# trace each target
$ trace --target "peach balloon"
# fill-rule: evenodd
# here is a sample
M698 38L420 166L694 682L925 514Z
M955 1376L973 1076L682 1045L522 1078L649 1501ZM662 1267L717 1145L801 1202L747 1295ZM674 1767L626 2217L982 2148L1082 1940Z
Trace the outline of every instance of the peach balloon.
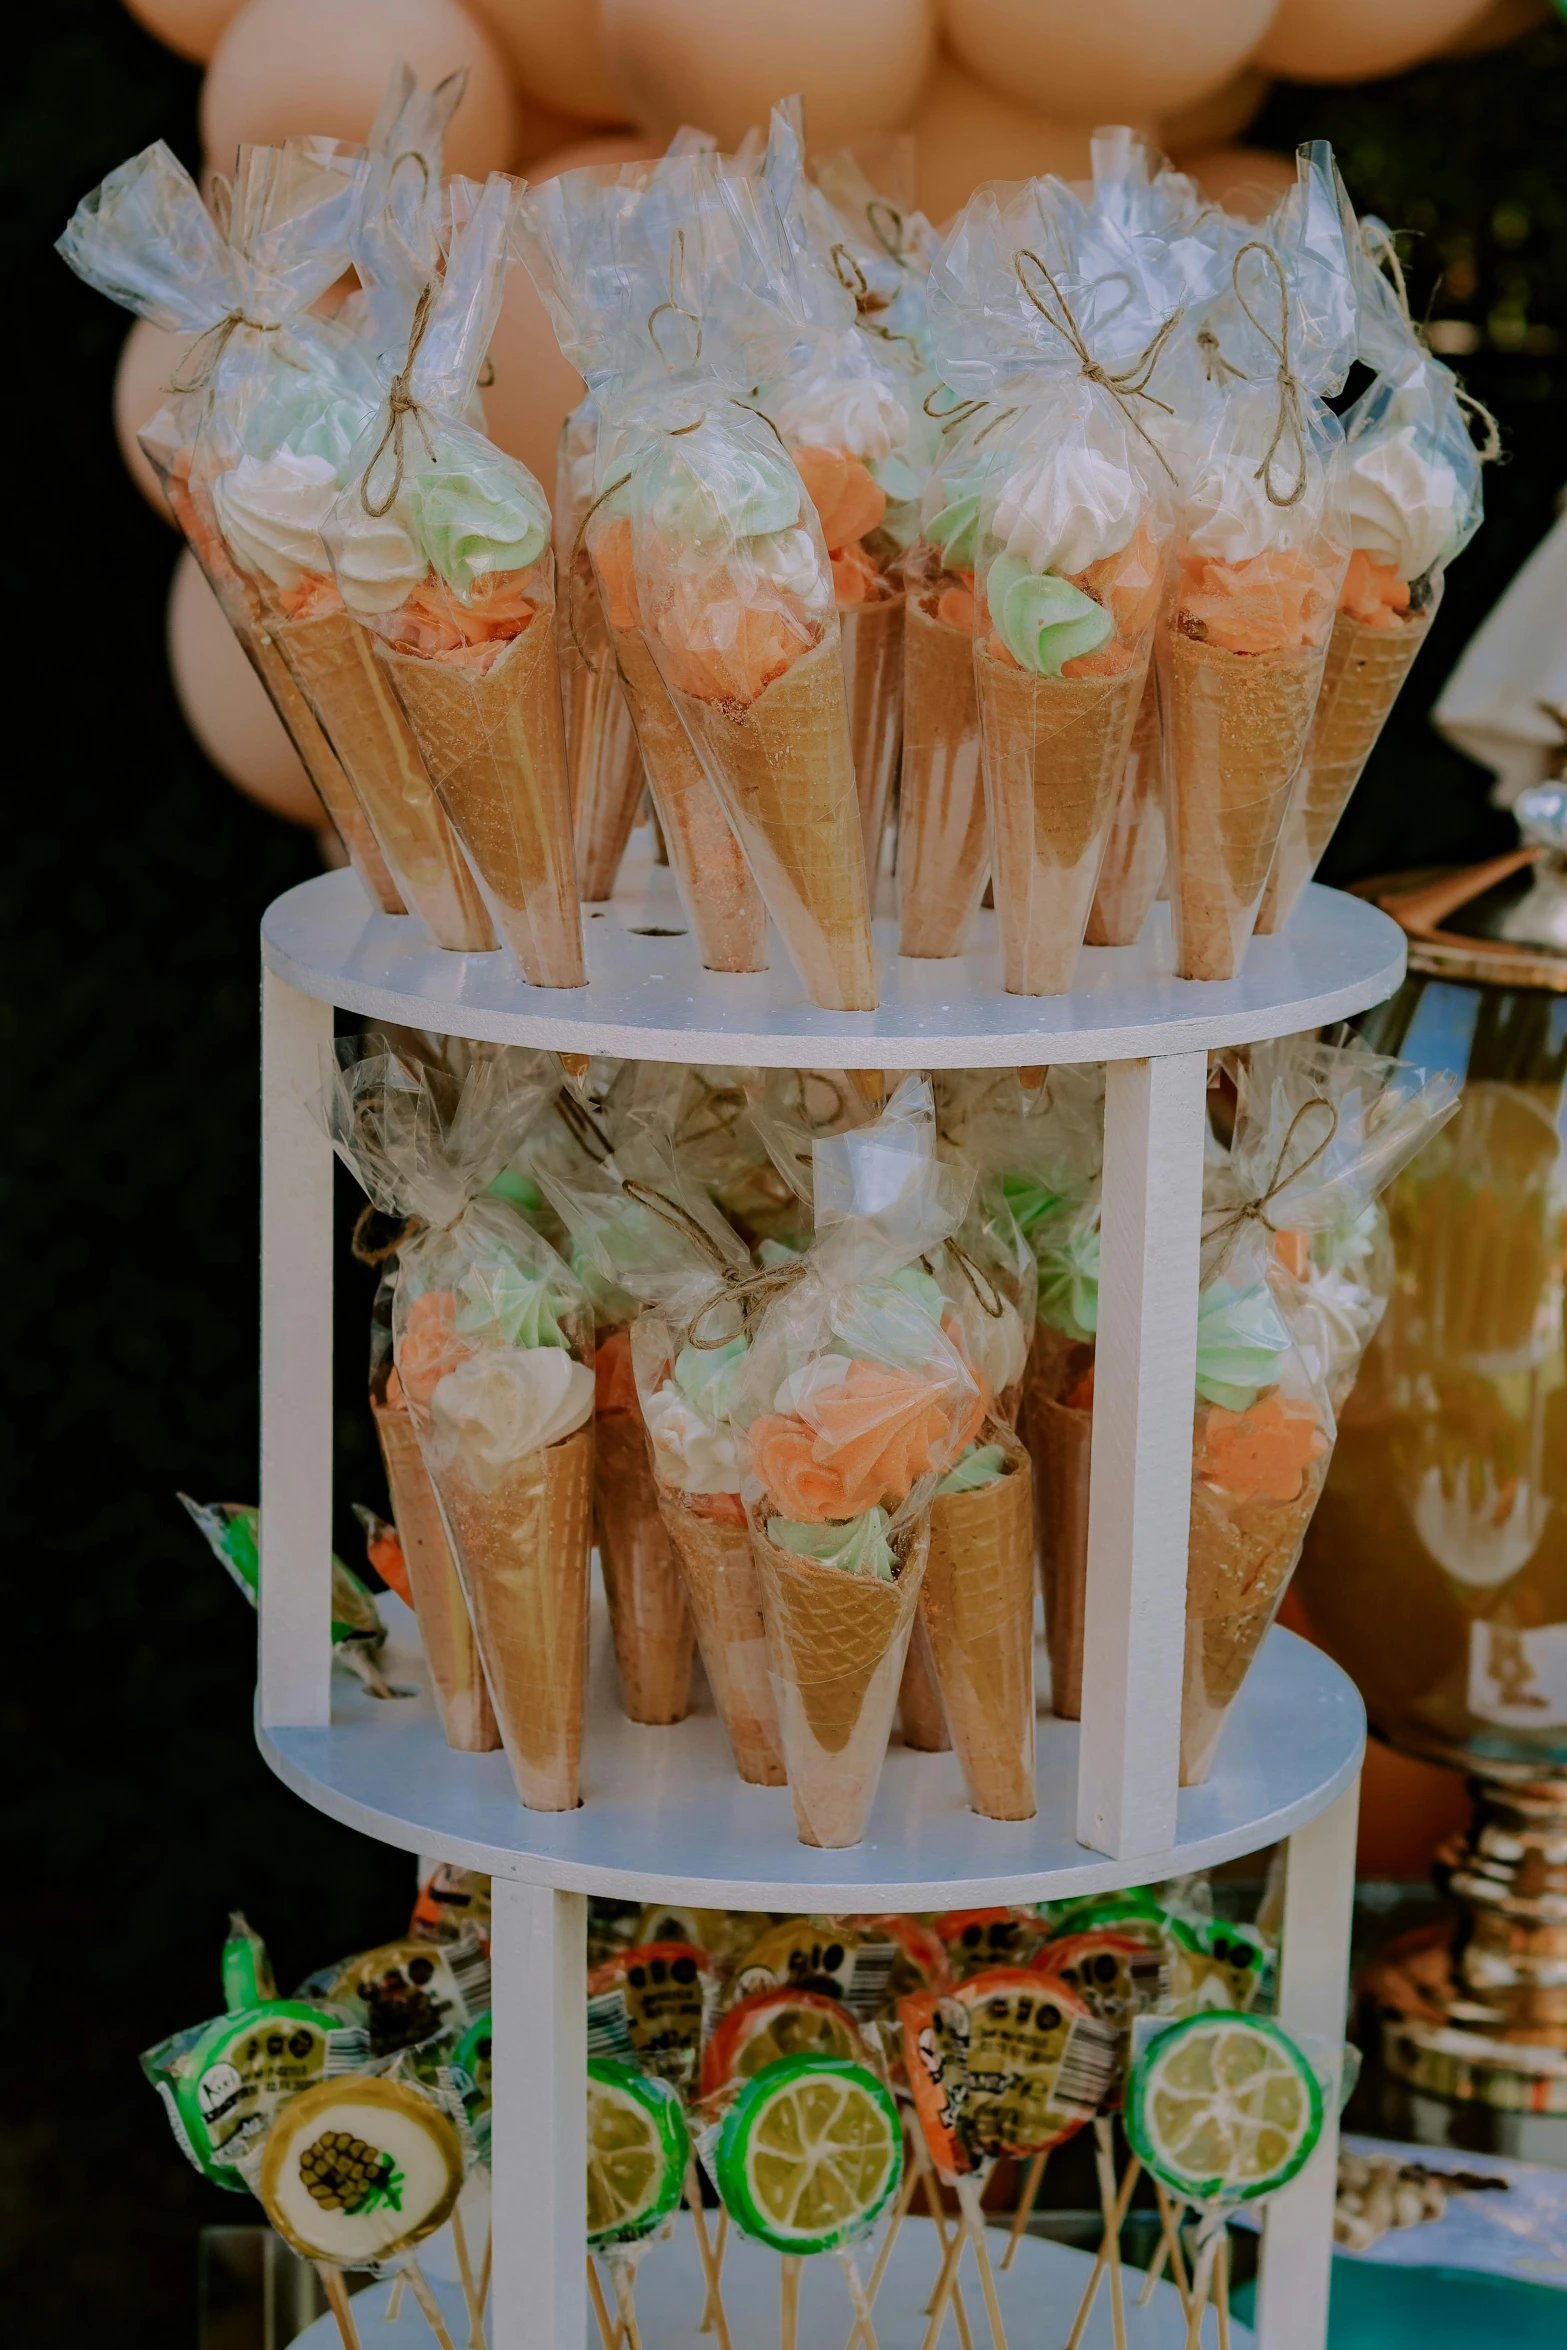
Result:
M539 162L599 134L594 123L565 115L534 101L527 93L513 90L514 129L512 170L531 178Z
M1049 121L995 95L944 58L920 96L908 126L914 132L917 193L921 209L938 224L963 205L976 186L990 179L1018 180L1053 171L1069 178L1087 176L1091 168L1089 130Z
M1295 160L1272 151L1234 145L1183 158L1182 168L1195 180L1204 197L1251 221L1263 219L1281 197L1297 185Z
M116 440L134 483L163 520L173 525L173 519L157 475L138 443L135 434L150 420L167 397L167 387L178 372L193 338L186 334L162 330L148 320L135 320L123 343L114 381L113 412Z
M219 40L201 95L201 129L209 167L228 173L241 142L277 142L293 134L318 133L354 141L368 136L393 63L405 59L423 84L431 85L462 66L468 70L468 86L445 139L445 168L476 177L511 166L516 138L516 122L507 67L490 33L451 0L247 0Z
M1271 25L1256 51L1255 62L1267 71L1295 80L1342 84L1394 74L1437 53L1486 12L1487 0L1282 0Z
M1126 121L1137 113L1165 114L1194 103L1222 87L1250 57L1269 24L1279 0L1208 0L1184 8L1167 0L1038 0L942 0L943 33L960 62L989 86L1015 103L1058 119L1094 123Z
M637 123L663 140L684 122L698 124L732 147L751 124L765 123L773 102L795 91L805 96L807 136L813 148L832 147L863 133L903 127L929 69L934 49L934 0L603 0L604 41L610 72Z
M203 63L209 59L224 28L237 11L241 0L124 0L129 12L166 47L183 57Z
M493 381L487 383L482 394L488 432L498 446L530 467L553 503L557 449L562 423L584 393L581 379L560 353L548 315L526 269L519 264L509 272L489 355Z
M1446 57L1482 54L1507 45L1550 20L1553 11L1549 0L1493 0L1493 4L1440 50L1439 56Z
M1249 65L1212 95L1160 120L1160 144L1174 157L1203 150L1237 139L1253 120L1267 98L1270 85L1267 77Z
M321 805L292 744L265 691L246 658L193 555L187 549L181 553L170 590L167 624L168 653L176 694L188 726L207 758L239 789L286 820L319 832L324 825Z
M627 120L626 109L610 78L604 48L600 0L468 0L473 13L489 24L512 67L517 81L528 96L561 113L595 123L612 124Z

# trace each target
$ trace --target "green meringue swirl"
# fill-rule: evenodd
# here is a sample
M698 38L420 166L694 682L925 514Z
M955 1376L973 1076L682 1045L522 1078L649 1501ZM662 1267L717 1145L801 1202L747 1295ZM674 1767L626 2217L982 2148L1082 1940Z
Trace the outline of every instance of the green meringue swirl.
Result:
M498 453L484 452L465 445L460 452L442 452L434 467L417 474L408 483L406 495L412 532L441 577L461 597L467 598L478 580L500 573L528 570L550 541L550 518L543 494L524 471Z
M1098 651L1114 634L1114 622L1106 609L1067 580L1052 574L1036 574L1015 557L1002 554L991 564L986 583L986 597L993 622L1008 650L1025 670L1038 675L1058 677L1065 662Z
M767 1520L767 1538L778 1548L849 1572L887 1581L895 1580L895 1558L887 1537L888 1516L879 1506L874 1506L857 1519L837 1524L806 1524L775 1518Z
M1006 1457L1001 1445L980 1445L976 1442L970 1445L954 1466L939 1480L936 1490L937 1496L958 1494L978 1489L1000 1478L1005 1473Z
M1259 1281L1239 1289L1222 1276L1206 1286L1199 1297L1196 1369L1196 1392L1204 1400L1238 1412L1248 1409L1263 1389L1275 1383L1279 1359L1291 1346L1290 1334L1268 1287Z

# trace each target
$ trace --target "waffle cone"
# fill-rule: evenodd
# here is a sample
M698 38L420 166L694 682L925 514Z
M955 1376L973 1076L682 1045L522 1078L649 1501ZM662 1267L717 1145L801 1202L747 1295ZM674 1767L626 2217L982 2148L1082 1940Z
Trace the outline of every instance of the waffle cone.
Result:
M1263 935L1283 930L1329 843L1428 631L1434 604L1393 627L1372 628L1341 609L1335 617L1311 734L1285 818L1256 926Z
M565 706L569 789L580 897L589 904L609 901L644 789L641 755L621 684L606 644L596 650L597 668L587 667L573 647L562 647L560 665ZM558 615L557 627L564 630L564 619Z
M448 1746L458 1751L485 1752L498 1748L501 1742L475 1637L438 1504L409 1411L371 1403L395 1521L439 1715Z
M402 895L441 946L453 951L487 951L496 945L494 929L460 845L438 801L418 747L374 651L374 639L350 613L341 610L274 624L270 632L283 660L321 723L372 825Z
M993 850L993 877L1005 989L1026 996L1068 992L1092 904L1143 688L1141 668L1108 678L1036 676L998 661L981 644L975 651L978 702Z
M536 1810L569 1810L577 1806L586 1665L594 1442L591 1422L560 1442L523 1458L495 1492L482 1494L455 1467L436 1478L482 1657L499 1730L523 1805Z
M559 680L551 625L540 614L507 648L487 674L404 653L378 640L377 651L385 663L443 804L497 906L497 917L530 985L563 988L586 984L574 862Z
M1308 648L1241 656L1172 630L1167 638L1162 689L1172 911L1177 975L1198 980L1232 979L1241 966L1313 717L1324 653Z
M1034 1817L1033 1512L1029 1456L1009 1431L992 1424L983 1441L1003 1443L1011 1464L1007 1473L966 1493L937 1494L932 1504L929 1556L919 1601L921 1621L951 1733L974 1809L985 1817L1021 1820Z
M663 1725L683 1720L687 1710L694 1649L694 1633L682 1579L661 1517L644 1424L639 1409L600 1414L595 1425L594 1517L625 1710L632 1722Z
M681 1571L706 1676L730 1743L739 1777L750 1784L781 1787L786 1781L768 1660L760 1587L748 1526L702 1516L688 1507L677 1493L660 1491L659 1508Z
M972 634L929 617L912 596L906 606L904 645L904 719L899 821L900 954L913 957L942 957L961 954L990 870L990 840L982 777Z
M645 641L637 630L610 630L610 637L669 861L706 969L749 972L767 967L766 909L720 798L703 769Z
M1227 1715L1282 1601L1325 1479L1331 1452L1330 1447L1305 1470L1299 1494L1286 1502L1264 1499L1243 1502L1218 1491L1194 1472L1188 1557L1185 1654L1181 1732L1181 1785L1199 1784L1207 1778Z
M877 1005L868 891L836 629L745 707L677 693L672 698L741 842L771 917L813 1003L836 1010L872 1010Z
M382 848L348 777L305 696L281 656L268 628L248 622L236 624L236 633L292 740L325 812L374 906L384 913L403 916L408 909L387 864Z
M1135 945L1164 878L1166 849L1162 794L1163 773L1156 669L1150 664L1134 727L1125 770L1086 933L1086 943L1099 946Z
M1061 1718L1080 1719L1086 1592L1092 1413L1040 1396L1033 1403L1030 1438L1039 1502L1039 1551L1054 1713Z
M952 1744L931 1657L921 1621L917 1618L909 1642L898 1694L899 1726L904 1746L923 1752L947 1752Z
M900 750L904 661L904 600L901 596L839 608L839 619L846 706L862 828L862 840L869 889L873 898Z
M860 1842L877 1790L926 1562L928 1523L921 1523L895 1582L887 1583L784 1552L752 1529L784 1758L801 1842L825 1848L843 1848Z

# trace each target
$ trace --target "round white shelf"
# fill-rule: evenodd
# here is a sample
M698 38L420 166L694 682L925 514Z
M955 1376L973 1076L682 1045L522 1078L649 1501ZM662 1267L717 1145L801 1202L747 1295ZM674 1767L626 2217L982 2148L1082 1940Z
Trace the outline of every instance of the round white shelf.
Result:
M775 939L767 973L719 975L702 970L668 871L630 854L613 905L584 910L590 984L571 991L526 986L508 953L456 954L434 948L417 920L373 912L355 875L345 870L312 879L275 900L262 921L262 952L271 971L299 992L368 1017L496 1042L610 1056L765 1066L972 1067L1127 1059L1236 1045L1325 1025L1387 998L1404 976L1405 936L1380 910L1334 889L1308 888L1285 935L1253 940L1241 975L1231 982L1189 982L1173 976L1167 905L1157 906L1136 948L1082 950L1078 986L1065 998L1025 998L1002 991L993 914L977 916L970 953L959 959L923 962L897 956L895 922L876 923L883 1001L875 1014L834 1013L810 1005Z
M424 1679L415 1619L394 1597L379 1602L390 1625L387 1678L418 1695L377 1701L340 1671L334 1678L331 1728L257 1728L262 1755L292 1790L336 1820L406 1850L560 1890L715 1907L842 1911L932 1909L1085 1895L1191 1872L1262 1848L1315 1818L1352 1782L1361 1762L1365 1713L1354 1684L1319 1651L1284 1631L1272 1632L1235 1706L1208 1783L1180 1793L1176 1840L1170 1850L1117 1862L1075 1840L1078 1725L1042 1715L1038 1724L1038 1816L1029 1823L988 1822L968 1809L956 1758L891 1746L865 1842L845 1851L820 1851L797 1841L789 1791L751 1788L738 1780L698 1667L688 1719L664 1729L633 1726L621 1712L603 1598L595 1591L581 1806L571 1814L538 1813L521 1807L503 1754L458 1755L446 1747Z

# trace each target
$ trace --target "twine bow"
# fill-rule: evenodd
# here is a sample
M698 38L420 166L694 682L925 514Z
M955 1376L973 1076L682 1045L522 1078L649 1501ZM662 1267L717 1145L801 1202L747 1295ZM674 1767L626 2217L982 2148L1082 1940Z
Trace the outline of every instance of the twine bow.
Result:
M970 1288L981 1309L989 1318L1000 1319L1004 1315L1005 1303L996 1287L971 1255L953 1236L949 1235L944 1244Z
M1403 322L1421 347L1430 349L1424 325L1416 323L1412 316L1406 281L1393 234L1381 222L1369 220L1362 224L1362 243L1367 256L1389 277ZM1455 374L1453 378L1455 397L1465 417L1479 420L1485 433L1478 452L1482 463L1498 461L1502 453L1499 423L1491 411L1465 388Z
M1216 1241L1221 1244L1218 1261L1222 1262L1236 1236L1248 1220L1258 1220L1271 1235L1278 1230L1265 1211L1284 1189L1307 1173L1325 1154L1335 1138L1339 1121L1338 1110L1326 1096L1312 1096L1297 1109L1284 1136L1271 1179L1263 1191L1227 1212L1204 1235L1205 1246ZM1315 1111L1327 1111L1329 1124L1321 1139L1299 1164L1289 1168L1287 1161L1299 1127Z
M196 338L187 350L183 367L187 369L198 352L202 354L194 374L178 373L172 378L167 388L171 394L184 395L205 389L212 379L233 334L240 328L262 334L280 331L277 322L268 323L253 318L240 307L235 307Z
M1268 501L1281 509L1295 505L1305 493L1308 475L1307 443L1301 385L1291 366L1289 296L1282 266L1270 247L1254 239L1239 250L1232 265L1232 286L1241 309L1277 359L1278 411L1269 447L1253 478L1262 481ZM1240 287L1240 264L1250 252L1260 255L1273 273L1278 292L1279 322L1276 336L1255 313ZM1288 438L1293 446L1296 471L1294 485L1287 496L1280 496L1273 484L1273 467L1282 443Z
M1178 309L1170 314L1157 329L1138 358L1122 371L1108 370L1093 358L1059 284L1039 256L1030 249L1022 249L1014 255L1014 270L1022 292L1043 319L1066 340L1079 359L1082 375L1112 396L1126 420L1147 445L1172 483L1176 478L1159 444L1149 435L1130 403L1139 398L1169 416L1174 410L1146 388L1165 345L1183 313ZM1052 310L1026 275L1025 264L1030 262L1044 280L1056 308Z
M701 317L682 300L680 291L685 269L685 230L677 227L671 245L668 279L668 297L649 312L646 324L646 331L666 369L674 373L674 363L663 348L657 322L666 315L684 319L695 331L695 347L688 364L695 366L702 355L703 333Z
M412 415L432 463L436 453L424 420L424 411L410 390L413 369L432 314L435 291L434 281L426 282L413 314L409 343L402 368L392 379L387 392L387 417L382 436L366 466L360 484L360 503L367 516L378 520L390 512L402 490L406 471L405 426L407 418ZM394 471L391 487L385 499L373 504L370 493L370 477L390 446L394 455Z
M654 1187L628 1177L621 1188L629 1196L678 1231L704 1256L722 1284L691 1318L686 1328L686 1343L698 1351L715 1351L729 1344L736 1333L712 1339L698 1336L699 1327L717 1307L728 1305L738 1308L742 1333L746 1333L768 1303L795 1285L808 1269L804 1258L791 1265L747 1271L726 1258L711 1234L682 1205Z
M1205 378L1209 383L1222 382L1226 376L1245 381L1244 371L1230 363L1224 355L1217 334L1206 325L1197 332L1196 344L1204 369Z

